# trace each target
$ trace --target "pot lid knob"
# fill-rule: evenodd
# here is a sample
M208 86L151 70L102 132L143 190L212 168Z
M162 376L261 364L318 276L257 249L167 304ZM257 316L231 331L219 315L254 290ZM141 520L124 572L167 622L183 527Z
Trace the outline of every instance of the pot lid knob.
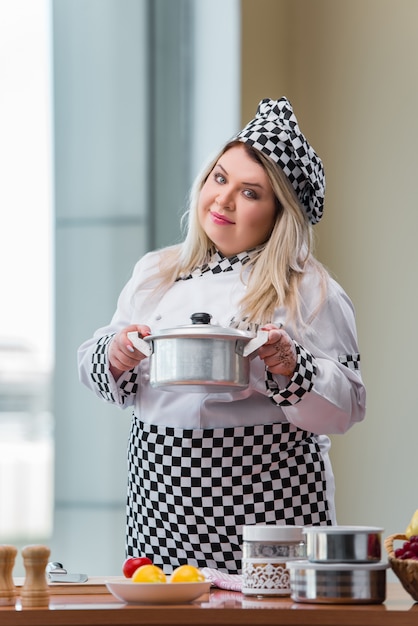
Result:
M191 318L192 324L210 324L210 321L212 316L210 314L203 312L199 312L191 315Z

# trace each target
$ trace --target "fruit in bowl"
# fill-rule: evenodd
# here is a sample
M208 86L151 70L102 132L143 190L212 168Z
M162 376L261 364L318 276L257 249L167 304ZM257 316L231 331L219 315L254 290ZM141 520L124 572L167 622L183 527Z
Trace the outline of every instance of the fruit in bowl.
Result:
M412 597L418 603L418 509L411 520L404 534L394 534L387 537L384 542L391 568L398 578L404 588ZM402 541L402 545L395 549L394 544L395 541Z
M402 546L394 550L394 554L396 558L403 560L410 559L418 561L418 535L412 535L405 541ZM406 533L404 537L407 537Z
M206 580L205 577L199 569L192 565L185 564L176 568L171 575L168 582L174 583L178 583L203 582Z
M133 583L166 583L167 579L165 574L163 570L159 567L155 565L151 564L145 564L138 568L134 573L131 579Z
M196 582L201 583L207 581L202 572L196 567L190 564L184 564L176 568L168 578L163 570L157 566L147 557L131 557L125 560L122 568L124 576L134 583L194 583Z
M165 574L163 570L146 557L131 557L124 562L122 567L126 580L122 582L113 580L106 581L106 586L115 598L127 604L157 604L161 605L189 603L210 592L211 583L196 566L185 564L178 567L172 572L171 576ZM139 565L131 576L126 575L134 569L139 561Z
M129 557L124 561L122 568L123 573L126 578L131 578L137 569L142 566L148 564L152 564L152 560L147 557Z
M416 510L405 532L406 538L410 539L414 536L418 536L418 510Z

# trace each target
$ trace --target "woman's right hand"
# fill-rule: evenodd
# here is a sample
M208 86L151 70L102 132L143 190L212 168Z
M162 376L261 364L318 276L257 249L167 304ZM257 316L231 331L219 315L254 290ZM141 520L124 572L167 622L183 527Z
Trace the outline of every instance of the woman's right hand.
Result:
M116 381L123 372L131 370L139 364L146 356L133 346L127 335L130 332L136 331L143 337L149 336L151 332L150 328L145 325L130 325L115 334L109 346L108 354L110 370Z

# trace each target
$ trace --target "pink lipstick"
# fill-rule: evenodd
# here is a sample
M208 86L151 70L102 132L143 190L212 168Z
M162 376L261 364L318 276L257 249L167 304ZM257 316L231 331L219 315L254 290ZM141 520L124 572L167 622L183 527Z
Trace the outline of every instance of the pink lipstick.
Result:
M227 217L216 212L212 212L210 213L212 221L216 224L221 225L230 225L236 223L231 220L227 218Z

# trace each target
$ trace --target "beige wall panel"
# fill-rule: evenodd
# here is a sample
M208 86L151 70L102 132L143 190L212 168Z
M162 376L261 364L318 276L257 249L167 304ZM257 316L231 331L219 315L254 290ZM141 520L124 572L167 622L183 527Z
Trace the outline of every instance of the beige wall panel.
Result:
M310 0L259 1L243 0L243 64L242 89L244 118L251 117L259 98L286 95L294 105L301 127L324 161L327 178L327 193L324 219L316 228L318 256L352 297L357 313L363 374L368 390L368 407L366 420L345 435L333 437L333 461L337 484L337 510L339 523L382 524L387 534L403 530L418 505L416 470L418 432L417 380L418 258L418 212L416 186L418 163L418 2L414 0ZM271 42L271 35L275 30L279 41ZM265 20L265 31L258 27Z
M288 23L289 3L283 0L241 0L242 8L241 27L242 31L241 72L242 120L243 125L253 117L259 100L265 97L278 98L282 95L283 89L287 86L288 64L282 61L287 57L288 41Z

